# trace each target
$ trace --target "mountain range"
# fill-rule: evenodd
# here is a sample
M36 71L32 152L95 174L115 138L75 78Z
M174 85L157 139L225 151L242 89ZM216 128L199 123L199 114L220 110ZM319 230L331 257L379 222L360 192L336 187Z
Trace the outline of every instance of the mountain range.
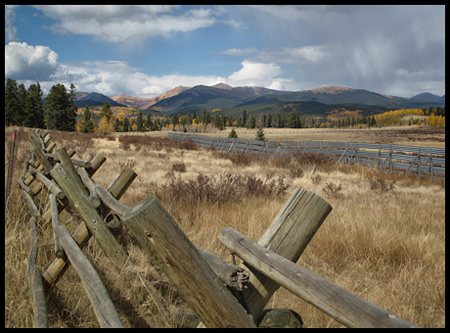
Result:
M296 108L302 110L306 107L312 114L316 110L320 113L328 113L332 108L343 107L349 109L362 109L364 113L374 113L383 112L388 109L413 108L419 108L437 105L445 105L445 94L441 97L428 93L424 93L407 98L385 95L361 89L356 89L338 86L328 86L302 91L282 91L260 87L232 87L223 83L211 86L199 85L192 87L179 86L159 96L150 99L121 95L110 97L96 93L77 93L75 103L78 107L103 105L106 100L112 106L126 106L136 108L147 114L163 113L169 115L192 111L213 110L226 113L232 113L246 109L251 110L251 113L262 113L273 112L277 110L285 110L287 105L292 105Z

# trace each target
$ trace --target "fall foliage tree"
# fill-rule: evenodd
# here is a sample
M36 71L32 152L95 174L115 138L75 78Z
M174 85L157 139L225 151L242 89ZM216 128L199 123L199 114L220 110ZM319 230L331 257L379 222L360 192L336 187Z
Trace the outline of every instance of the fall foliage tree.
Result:
M106 116L102 117L98 125L96 132L99 133L104 134L113 133L114 131L114 121L112 120L108 120Z

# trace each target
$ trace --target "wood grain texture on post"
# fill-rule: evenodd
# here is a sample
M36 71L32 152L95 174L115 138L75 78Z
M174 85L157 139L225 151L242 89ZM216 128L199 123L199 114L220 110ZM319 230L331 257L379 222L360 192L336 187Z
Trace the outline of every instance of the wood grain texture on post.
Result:
M75 209L82 219L89 230L105 253L108 258L110 258L117 271L120 272L124 267L129 258L109 229L107 227L103 219L92 205L84 192L68 171L64 163L61 163L52 169L50 173L64 193L70 202L72 207Z
M331 205L318 195L305 189L295 189L293 193L279 213L258 242L258 244L293 262L296 262L318 229L331 211L332 209ZM245 265L244 261L244 266L251 272L247 290L243 291L242 296L247 309L253 315L255 322L267 303L275 291L279 288L279 284L268 278L250 266Z
M124 214L122 220L141 244L150 254L177 289L180 294L207 327L256 327L251 318L222 282L215 274L199 252L173 220L169 214L155 197L148 197L132 207Z
M413 328L417 326L404 320L385 310L367 301L345 289L333 283L255 243L232 228L224 228L219 235L220 242L230 250L234 252L247 263L302 299L315 306L346 326L354 328Z

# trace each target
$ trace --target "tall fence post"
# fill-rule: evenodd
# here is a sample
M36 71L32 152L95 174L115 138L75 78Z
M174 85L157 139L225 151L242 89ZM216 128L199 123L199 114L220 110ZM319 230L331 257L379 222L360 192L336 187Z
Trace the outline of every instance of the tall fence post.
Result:
M331 211L332 209L331 205L319 196L305 189L296 189L269 227L257 243L266 248L291 261L296 262L318 229ZM242 292L243 303L248 311L256 322L263 309L276 290L279 288L279 284L259 272L252 267L244 264L244 265L250 272L250 277L247 289Z

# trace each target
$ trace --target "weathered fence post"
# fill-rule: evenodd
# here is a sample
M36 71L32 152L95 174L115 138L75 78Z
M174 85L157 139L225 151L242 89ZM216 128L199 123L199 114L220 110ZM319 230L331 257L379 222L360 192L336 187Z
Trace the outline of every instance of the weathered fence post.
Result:
M123 221L146 250L150 252L151 256L168 277L176 286L179 293L207 327L256 327L244 309L216 275L194 246L155 197L148 197L132 207L123 216Z
M318 229L331 211L332 207L324 199L310 191L303 189L295 189L293 193L267 230L257 243L263 247L274 252L283 257L293 262L296 262ZM247 290L242 291L243 304L256 322L263 309L276 290L279 288L279 284L244 263L244 266L251 272Z
M130 168L124 167L116 178L111 183L109 187L111 195L118 199L121 197L121 196L137 176ZM48 286L54 285L64 273L68 266L68 261L57 257L49 266L44 273L44 278L47 285ZM85 224L81 223L76 229L72 235L72 236L81 248L86 244L91 236ZM97 160L99 163L90 163L93 166L92 175L104 161L103 155L96 155L100 157L98 159L94 158L93 161ZM107 214L107 207L100 206L100 210L105 207L105 211L101 211L103 215Z
M54 167L50 173L62 190L74 208L83 220L89 230L105 253L107 257L111 259L113 265L119 273L121 271L129 259L128 257L116 239L107 227L103 219L96 210L90 203L88 198L82 189L69 173L63 162Z

